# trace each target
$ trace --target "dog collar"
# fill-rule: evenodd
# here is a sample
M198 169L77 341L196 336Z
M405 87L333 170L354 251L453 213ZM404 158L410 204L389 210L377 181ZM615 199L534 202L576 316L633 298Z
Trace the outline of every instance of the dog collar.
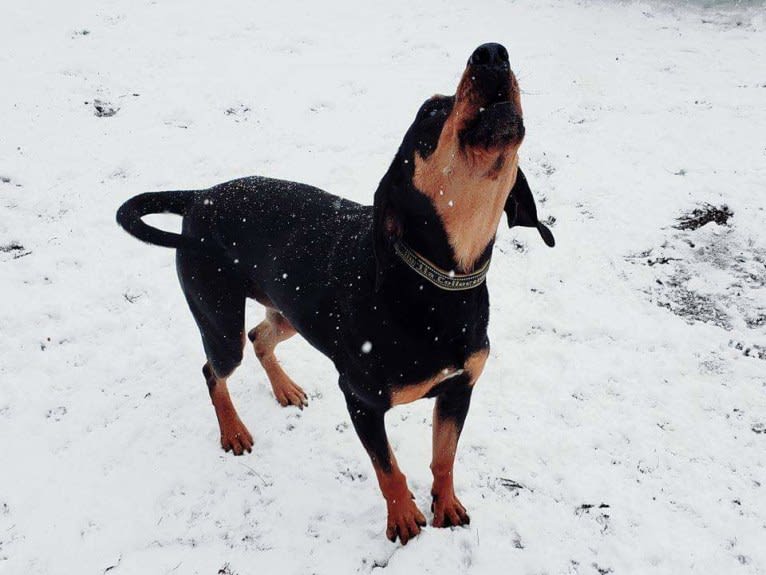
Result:
M482 284L485 280L490 262L489 260L478 270L469 274L458 274L453 271L446 271L440 268L401 241L394 243L394 251L404 263L421 276L440 289L448 291L462 291L472 289Z

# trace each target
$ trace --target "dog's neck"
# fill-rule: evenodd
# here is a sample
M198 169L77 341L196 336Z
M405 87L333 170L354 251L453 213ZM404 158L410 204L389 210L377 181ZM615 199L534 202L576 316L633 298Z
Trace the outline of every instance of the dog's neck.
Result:
M436 287L444 291L461 292L473 289L479 286L484 282L489 266L489 259L474 272L469 274L459 274L452 270L448 271L438 266L409 246L404 241L400 240L394 244L394 251L401 261L421 277Z
M415 154L415 166L413 182L418 189L429 198L444 230L457 271L464 273L471 272L484 262L490 252L516 172L517 156L506 157L501 154L489 161L483 157L456 157L464 152L456 151L452 154L437 155L439 151L425 161Z
M479 254L471 263L470 270L461 266L452 245L443 221L427 197L421 196L424 209L403 219L403 233L398 240L410 248L420 256L448 274L456 275L469 274L483 267L490 260L494 243L494 234L490 237Z

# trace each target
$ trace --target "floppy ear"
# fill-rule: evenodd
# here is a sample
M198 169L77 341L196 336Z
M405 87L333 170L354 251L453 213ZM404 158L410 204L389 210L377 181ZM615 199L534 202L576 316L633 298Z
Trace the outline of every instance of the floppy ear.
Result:
M517 168L517 175L515 183L506 202L505 209L509 228L516 226L533 227L537 229L545 244L552 248L555 244L555 240L549 228L543 224L538 220L536 206L526 178L521 168Z
M394 181L392 174L396 158L381 181L374 195L373 214L373 247L376 264L375 283L375 291L379 291L383 278L384 272L389 265L394 243L401 237L402 229L400 218L393 205Z

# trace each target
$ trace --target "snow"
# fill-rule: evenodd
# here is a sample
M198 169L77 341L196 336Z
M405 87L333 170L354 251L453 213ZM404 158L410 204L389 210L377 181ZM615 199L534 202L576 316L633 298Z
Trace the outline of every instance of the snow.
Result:
M766 170L766 41L763 2L690 4L556 1L388 2L374 6L340 1L277 3L121 0L54 2L5 2L0 10L0 301L0 573L225 573L665 573L766 573L766 245L763 234ZM144 246L117 228L113 215L120 202L142 191L199 188L249 174L300 180L367 204L421 102L434 93L452 93L473 48L489 40L506 44L522 88L527 132L521 163L558 242L551 251L530 231L501 228L490 274L492 353L477 388L456 460L456 490L473 518L468 528L427 530L404 548L385 540L385 506L366 455L352 430L331 363L295 337L277 351L286 371L310 394L305 411L279 408L252 353L229 383L235 403L256 439L253 453L237 459L219 450L216 423L201 373L202 346L175 277L173 251ZM421 509L429 511L430 400L390 411L387 422L394 449ZM710 223L694 231L673 228L678 218L703 204L728 205L734 214L725 227ZM178 230L172 216L153 216L150 221ZM248 327L263 313L252 303Z

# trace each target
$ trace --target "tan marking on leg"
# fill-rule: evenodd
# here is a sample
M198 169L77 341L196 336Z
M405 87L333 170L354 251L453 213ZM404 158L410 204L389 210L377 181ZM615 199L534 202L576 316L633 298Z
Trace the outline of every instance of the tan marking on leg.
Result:
M421 527L426 525L426 519L415 503L413 496L407 485L406 478L399 468L393 452L389 449L391 468L388 472L384 471L373 457L373 464L381 491L386 501L387 507L387 523L386 536L393 542L398 537L403 545L420 533Z
M267 374L277 401L283 406L295 405L301 409L308 404L306 393L286 374L278 362L274 352L276 345L297 333L288 320L277 311L269 308L265 319L248 334L253 344L256 355Z
M434 479L432 489L434 518L432 523L436 527L444 527L452 525L462 525L470 523L470 518L465 508L455 495L453 478L454 464L460 432L454 420L442 420L439 416L438 408L435 404L433 415L433 447L431 467ZM472 354L466 361L463 367L470 377L468 385L474 386L482 372L488 356L489 350L485 349Z
M452 420L443 421L439 417L435 405L434 409L433 438L433 453L431 466L433 477L432 493L434 518L433 523L434 527L458 526L470 523L470 518L465 508L456 496L454 491L453 474L454 463L459 436L458 428Z
M252 452L253 437L240 419L230 397L227 386L226 379L218 379L207 363L202 369L206 377L209 391L219 425L222 447L226 452L231 451L236 455L242 455L245 451Z

